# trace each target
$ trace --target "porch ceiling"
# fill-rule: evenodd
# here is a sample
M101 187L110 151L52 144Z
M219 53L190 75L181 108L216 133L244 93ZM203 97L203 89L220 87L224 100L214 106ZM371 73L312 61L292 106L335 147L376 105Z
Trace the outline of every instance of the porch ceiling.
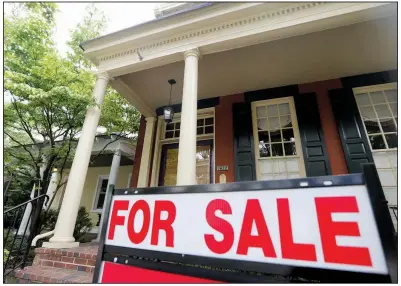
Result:
M397 16L390 17L284 39L275 41L217 53L205 55L199 62L199 75L198 98L202 99L221 96L274 87L318 81L397 68ZM173 89L172 104L180 103L183 86L184 61L166 65L117 77L138 96L144 105L153 110L168 103L169 88L168 79L174 78L177 82Z

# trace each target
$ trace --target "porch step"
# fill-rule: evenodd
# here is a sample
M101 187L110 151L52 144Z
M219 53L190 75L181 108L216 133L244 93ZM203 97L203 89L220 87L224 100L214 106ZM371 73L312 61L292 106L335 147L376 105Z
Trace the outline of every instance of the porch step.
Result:
M27 268L15 270L14 275L19 281L21 283L80 283L85 284L92 283L93 273L66 269L61 270L55 267L39 266L28 266Z
M65 249L59 249L39 248L35 249L35 256L33 265L20 269L14 271L13 276L21 283L91 283L95 266L98 248L97 244L90 243L88 244L83 244L77 248Z
M64 250L41 248L37 248L39 249L35 249L36 256L33 262L33 266L41 266L50 267L61 268L86 272L93 273L96 261L96 254L93 254L93 251L89 251L85 249L74 249Z

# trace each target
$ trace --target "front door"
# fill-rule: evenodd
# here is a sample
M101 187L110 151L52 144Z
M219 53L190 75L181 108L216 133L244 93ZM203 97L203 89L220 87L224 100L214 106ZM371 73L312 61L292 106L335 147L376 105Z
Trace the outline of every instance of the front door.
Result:
M300 138L293 97L280 98L253 102L252 103L252 110L253 132L255 140L256 174L257 180L276 180L290 178L298 178L306 176Z
M164 144L162 148L161 156L161 160L159 180L159 186L176 186L177 175L178 155L178 143L172 144ZM203 140L197 142L196 165L196 178L197 184L209 184L213 182L212 174L213 158L213 140Z

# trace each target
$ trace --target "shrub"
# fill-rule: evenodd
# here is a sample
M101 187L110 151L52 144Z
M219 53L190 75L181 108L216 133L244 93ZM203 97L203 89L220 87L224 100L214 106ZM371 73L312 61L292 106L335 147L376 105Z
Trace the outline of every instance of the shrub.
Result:
M85 207L81 206L78 212L76 223L73 235L76 240L81 242L81 238L91 230L94 226L88 212ZM42 214L42 224L41 231L50 231L54 229L57 221L58 213L56 210L50 209Z

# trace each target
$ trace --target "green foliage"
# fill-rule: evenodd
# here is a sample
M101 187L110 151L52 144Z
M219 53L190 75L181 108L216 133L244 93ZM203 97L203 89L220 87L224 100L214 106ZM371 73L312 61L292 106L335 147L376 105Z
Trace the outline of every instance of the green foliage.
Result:
M79 240L93 228L93 224L88 212L86 211L85 207L81 206L79 209L76 223L73 236L79 241Z
M103 12L96 8L95 4L88 4L85 18L70 33L70 39L67 44L71 48L66 57L60 55L52 38L53 32L56 27L54 14L57 10L57 4L48 2L14 3L13 15L6 15L4 22L4 93L7 99L4 105L4 137L5 147L4 151L5 171L7 175L12 175L21 192L31 192L25 186L36 184L41 186L42 192L46 191L53 168L57 168L62 171L72 159L75 151L77 136L81 132L87 109L91 105L95 104L92 95L95 82L95 78L92 72L94 66L84 58L78 43L100 36L106 26L106 18ZM100 125L106 128L106 133L116 132L122 135L137 133L140 115L134 107L109 87L102 110ZM44 171L42 177L39 170L43 167Z
M73 234L74 238L78 241L86 234L90 232L94 225L85 207L81 206L79 209L76 223ZM54 229L57 219L59 212L53 209L50 209L46 212L42 213L42 220L44 223L42 226L42 231L49 231Z
M3 249L3 261L7 261L7 260L9 256L9 252L10 253L7 249Z

